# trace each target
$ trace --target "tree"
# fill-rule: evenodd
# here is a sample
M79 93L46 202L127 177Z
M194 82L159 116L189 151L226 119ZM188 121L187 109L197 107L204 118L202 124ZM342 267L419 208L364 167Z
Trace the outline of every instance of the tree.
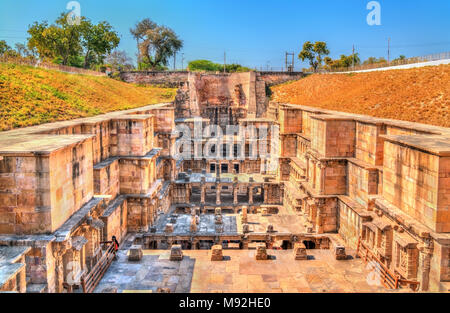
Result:
M406 56L404 55L400 55L399 57L392 61L398 63L403 63L401 62L406 60Z
M39 55L43 59L53 59L60 58L63 65L69 65L69 60L82 52L82 48L80 40L81 34L81 29L80 25L70 25L67 21L67 14L63 14L57 19L56 24L49 25L47 21L40 23L36 22L28 28L28 32L31 36L28 40L28 48L31 50L36 49Z
M118 34L114 31L112 26L108 22L104 21L94 26L88 19L81 22L81 44L84 49L84 68L89 68L91 64L103 64L104 58L114 49L119 45L120 41Z
M360 58L358 53L355 53L348 56L344 55L341 55L340 62L341 67L350 67L354 65L359 65L361 62Z
M362 63L365 65L376 64L381 63L385 63L387 62L385 58L381 57L379 58L374 57L370 57Z
M16 43L15 45L15 49L20 56L24 58L29 58L33 59L37 54L35 50L30 50L28 49L26 44L20 43Z
M68 13L62 13L59 18L55 21L55 24L49 25L47 21L40 23L36 22L28 28L28 32L31 36L28 40L27 46L30 51L36 51L42 59L48 59L66 65L70 65L88 68L92 64L102 64L105 56L118 46L120 40L117 34L108 22L101 22L95 26L88 18L80 17L80 24L73 24L68 21Z
M149 19L145 19L137 24L136 24L135 28L130 30L131 33L134 37L137 40L140 54L139 62L141 67L155 69L161 68L163 66L167 66L170 57L171 57L183 47L183 41L179 39L175 32L170 28L163 26L159 26Z
M317 70L321 65L323 61L323 56L331 54L327 47L327 44L324 42L315 42L314 44L308 41L304 43L303 48L298 57L303 61L308 60L310 64L314 71L315 73Z
M129 57L125 51L122 51L116 50L112 52L105 58L105 60L106 64L110 65L115 70L119 71L123 69L132 69L133 67L131 58Z
M223 72L223 65L220 69L220 65L212 62L208 60L196 60L188 63L188 69L191 71L197 71L216 72L222 70Z
M4 55L7 51L11 50L11 48L7 43L5 40L0 40L0 55Z
M147 18L139 22L135 25L135 28L130 28L130 32L135 39L137 43L138 57L138 65L141 61L140 48L140 43L145 37L146 32L150 30L154 30L157 26L157 24L152 21L148 18Z
M208 60L195 60L188 63L188 69L191 71L214 72L222 72L224 69L224 65L222 64L212 62ZM228 64L225 66L225 70L227 73L244 72L248 72L252 71L252 69L245 67L244 67L239 64Z

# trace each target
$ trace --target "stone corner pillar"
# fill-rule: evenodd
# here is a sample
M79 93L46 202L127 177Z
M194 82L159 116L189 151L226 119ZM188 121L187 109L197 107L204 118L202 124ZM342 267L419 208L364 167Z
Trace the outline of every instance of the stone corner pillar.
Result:
M217 185L216 183L216 205L221 205L221 200L220 196L222 185L218 183Z
M238 186L235 184L233 184L233 195L234 199L233 200L233 204L236 205L238 204Z

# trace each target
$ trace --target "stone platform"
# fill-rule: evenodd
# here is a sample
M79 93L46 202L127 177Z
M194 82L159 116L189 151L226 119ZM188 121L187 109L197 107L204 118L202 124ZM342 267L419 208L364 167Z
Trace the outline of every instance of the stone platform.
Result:
M235 293L317 293L378 292L390 292L383 287L370 285L366 280L370 272L360 259L353 259L343 263L335 260L331 250L309 250L308 252L312 257L308 262L293 262L292 250L283 251L273 250L267 251L274 258L264 261L255 261L255 250L223 250L228 258L222 262L211 261L210 250L183 251L184 259L180 262L169 262L170 251L146 250L141 263L131 263L127 261L126 251L120 251L118 260L113 263L95 291L100 293L103 289L114 287L120 292L151 292L155 293L158 288L167 288L176 293L212 293L216 292Z

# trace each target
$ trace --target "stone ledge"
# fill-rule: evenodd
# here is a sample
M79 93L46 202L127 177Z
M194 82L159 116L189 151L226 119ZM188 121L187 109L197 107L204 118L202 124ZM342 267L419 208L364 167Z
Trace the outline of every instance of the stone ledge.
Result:
M442 136L428 136L416 135L412 136L402 135L380 135L380 137L390 142L403 145L443 157L450 157L450 138Z

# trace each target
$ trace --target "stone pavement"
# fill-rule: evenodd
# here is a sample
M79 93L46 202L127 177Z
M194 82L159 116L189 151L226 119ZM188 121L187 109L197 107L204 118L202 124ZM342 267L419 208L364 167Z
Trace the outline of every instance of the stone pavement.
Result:
M170 251L161 251L157 254L150 255L148 251L144 251L144 255L141 262L131 262L127 260L127 251L121 250L118 254L118 260L113 262L106 274L102 279L95 291L96 293L101 292L105 289L116 288L118 293L139 293L146 292L155 293L158 288L170 288L172 293L189 293L191 288L191 283L195 260L185 255L182 262L173 262L169 260L170 255Z
M369 271L359 258L343 261L335 261L330 250L308 250L309 260L303 261L293 261L293 250L268 250L268 254L272 256L271 260L263 261L255 261L256 250L223 250L225 260L221 262L212 262L209 250L195 250L183 251L184 259L180 262L169 262L169 251L146 250L140 263L127 262L126 251L120 251L118 260L113 263L95 291L100 293L103 289L114 287L120 292L155 292L159 287L170 288L171 292L182 293L274 293L311 293L334 292L338 293L359 292L389 292L386 288L368 285L367 279Z

